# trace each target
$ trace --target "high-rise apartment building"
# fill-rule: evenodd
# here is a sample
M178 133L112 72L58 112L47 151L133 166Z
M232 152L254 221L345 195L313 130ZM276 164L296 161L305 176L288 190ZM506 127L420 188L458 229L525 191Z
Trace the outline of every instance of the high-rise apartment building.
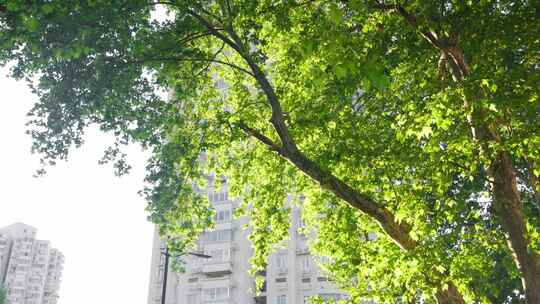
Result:
M306 236L298 229L302 227L300 212L295 209L291 216L290 238L286 248L279 250L270 256L265 276L266 281L261 291L256 292L254 278L249 274L252 246L247 238L248 232L242 228L247 222L246 218L234 219L232 215L240 200L229 198L226 184L217 190L211 185L204 191L216 212L215 228L204 233L198 241L197 250L211 256L209 259L186 255L184 259L185 263L185 271L181 273L168 272L166 299L165 304L197 304L201 303L224 304L305 304L310 296L319 296L325 299L337 299L346 298L345 294L335 287L321 271L308 249ZM148 304L160 304L162 299L163 275L165 261L164 252L164 243L156 232L154 241Z
M64 259L62 253L56 249L52 248L49 241L37 240L36 235L37 229L28 225L20 223L16 223L0 229L0 281L7 292L7 302L10 304L56 304L58 300L58 295L60 280Z

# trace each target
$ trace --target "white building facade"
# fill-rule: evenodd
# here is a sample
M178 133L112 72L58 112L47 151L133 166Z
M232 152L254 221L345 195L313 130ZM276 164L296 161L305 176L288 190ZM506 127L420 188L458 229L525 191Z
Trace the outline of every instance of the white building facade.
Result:
M169 269L167 281L166 304L198 304L202 303L215 304L306 304L310 296L320 296L325 299L339 299L346 298L345 294L336 288L324 275L309 252L306 236L299 232L302 223L299 210L294 210L291 216L290 238L286 249L279 250L269 257L264 288L256 293L254 280L250 273L250 259L253 253L251 244L247 238L248 232L242 228L247 222L246 218L234 219L232 214L240 201L229 199L226 184L217 191L211 186L205 192L216 212L215 228L206 232L198 241L197 250L213 257L209 259L192 256L185 256L185 273L174 273ZM161 304L163 283L163 272L165 261L164 252L164 244L156 231L154 240L148 304Z
M287 243L287 247L274 253L269 258L266 275L267 286L266 289L266 303L271 304L305 304L309 303L309 298L318 296L326 301L337 301L348 298L347 294L340 290L335 286L318 266L318 259L311 254L308 247L308 238L302 231L304 227L299 208L293 208L291 216L291 223L289 233L290 237Z
M36 239L37 228L21 223L17 223L0 229L0 282L7 291L7 303L12 304L56 304L58 300L58 293L60 285L60 280L64 261L64 257L61 252L51 246L50 242Z

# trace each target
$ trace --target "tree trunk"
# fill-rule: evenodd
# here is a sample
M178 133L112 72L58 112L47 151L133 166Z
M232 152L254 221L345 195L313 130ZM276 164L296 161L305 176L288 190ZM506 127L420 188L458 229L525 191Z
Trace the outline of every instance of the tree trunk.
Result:
M438 290L436 294L436 297L438 304L455 304L459 303L461 304L465 304L465 302L461 295L454 284L453 283L449 283L448 288L445 290Z
M540 255L528 247L530 240L527 233L525 216L519 190L517 189L516 172L509 153L505 151L501 151L491 167L491 176L493 180L492 188L494 199L495 215L499 218L506 233L508 245L513 254L515 262L521 274L522 283L529 304L540 304ZM489 144L494 142L501 143L501 137L483 122L483 114L480 108L468 117L471 128L473 139L481 142L482 153L486 154L489 150ZM470 73L470 69L460 48L456 46L441 50L447 53L453 63L450 67L454 81L460 82ZM465 98L464 102L467 109L471 106L470 102Z
M492 167L493 189L495 211L501 222L507 234L507 241L521 275L523 287L529 304L540 304L540 255L528 247L530 240L526 227L526 220L523 211L523 206L517 186L515 170L508 152L504 151L499 153L498 157Z
M510 155L507 151L501 151L490 169L493 182L492 187L494 199L495 215L499 218L506 233L508 245L514 256L514 260L521 274L522 283L526 293L528 304L540 304L540 255L528 247L530 241L526 227L526 219L523 210L523 206L517 186L516 177L516 172L511 160ZM455 82L461 82L472 72L462 51L457 44L459 36L457 31L451 36L441 38L428 29L422 29L418 27L416 17L410 14L402 5L387 5L381 4L376 7L384 11L397 12L435 48L442 52L442 58L446 59L449 65L449 70ZM467 117L471 126L473 139L480 141L483 148L483 155L488 149L489 143L501 141L497 134L492 132L482 119L481 113L476 113L478 117L473 118L472 114ZM450 303L455 286L451 286L445 293L436 292L439 303ZM531 183L536 196L539 197L536 177L533 172ZM470 109L471 103L465 98L465 107Z

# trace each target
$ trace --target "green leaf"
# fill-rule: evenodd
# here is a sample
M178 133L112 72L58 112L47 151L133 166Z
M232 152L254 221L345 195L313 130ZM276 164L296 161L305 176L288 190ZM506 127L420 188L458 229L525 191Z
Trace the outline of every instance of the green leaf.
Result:
M39 27L39 22L37 18L33 17L27 17L24 22L25 25L29 32L35 32Z
M44 14L48 14L53 12L55 8L54 7L52 4L46 3L41 6L41 9Z
M337 25L341 23L342 21L342 14L341 10L336 4L332 3L329 8L329 17L332 22Z

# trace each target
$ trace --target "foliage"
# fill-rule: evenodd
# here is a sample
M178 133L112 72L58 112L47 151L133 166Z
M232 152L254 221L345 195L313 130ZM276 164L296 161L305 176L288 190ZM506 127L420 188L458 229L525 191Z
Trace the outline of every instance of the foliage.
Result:
M231 191L245 200L237 215L249 215L254 249L254 272L265 267L267 254L288 235L290 208L299 207L310 228L318 232L311 245L316 253L331 257L333 262L324 266L341 286L349 291L354 302L367 298L390 303L399 297L403 302L438 301L450 294L457 294L467 302L493 303L518 302L523 298L522 276L511 253L520 247L513 242L509 248L504 235L524 236L526 249L534 260L540 243L538 188L539 137L538 66L540 55L538 4L530 1L408 1L404 4L372 1L164 1L172 17L161 23L148 19L154 5L144 1L54 1L30 3L6 0L0 3L0 62L15 61L13 77L39 80L32 86L41 99L31 112L30 125L34 151L42 155L45 166L67 158L70 146L80 146L85 127L94 123L118 136L118 144L106 151L103 162L115 160L119 174L130 168L122 159L121 145L137 141L152 151L145 190L151 220L159 225L164 234L183 237L170 248L180 252L211 222L208 202L192 190L206 187L208 179L203 171L229 177ZM515 170L525 228L516 232L496 203L504 201L493 187L508 154ZM154 92L162 87L173 91L165 101ZM376 232L378 238L369 240L368 232Z
M4 286L0 286L0 304L7 304L6 299L6 290L2 287Z

